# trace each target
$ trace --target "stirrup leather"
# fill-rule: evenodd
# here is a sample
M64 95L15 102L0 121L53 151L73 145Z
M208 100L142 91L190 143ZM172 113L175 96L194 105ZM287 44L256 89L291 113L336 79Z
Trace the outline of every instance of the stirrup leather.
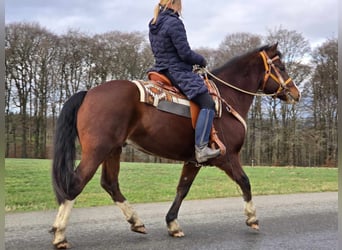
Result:
M226 148L224 144L222 142L217 135L217 133L218 133L214 127L214 123L212 126L212 128L210 134L210 146L212 149L216 149L215 144L219 147L221 156L226 154Z

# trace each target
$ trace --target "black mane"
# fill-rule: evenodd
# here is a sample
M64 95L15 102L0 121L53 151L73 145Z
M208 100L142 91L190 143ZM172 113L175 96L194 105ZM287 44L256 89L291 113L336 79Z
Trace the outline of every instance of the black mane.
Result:
M241 61L244 58L248 58L252 55L256 53L258 53L264 50L268 51L271 47L271 45L264 45L260 47L252 50L240 55L234 57L229 60L221 66L218 67L212 70L212 73L215 74L219 73L223 69L232 65L236 64L237 61ZM280 58L281 57L281 53L278 51L277 50L277 54Z

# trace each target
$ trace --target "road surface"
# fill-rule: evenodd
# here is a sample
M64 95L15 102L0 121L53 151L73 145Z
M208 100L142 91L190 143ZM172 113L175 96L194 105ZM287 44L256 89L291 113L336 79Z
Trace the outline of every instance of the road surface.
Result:
M77 208L73 209L67 231L67 238L74 249L84 250L137 249L142 250L187 249L205 250L209 249L222 250L270 249L331 250L338 249L338 192L328 192L324 193L317 193L282 195L258 196L254 197L258 218L260 222L260 231L256 232L246 226L244 219L242 197L195 201L184 201L179 214L179 221L185 233L185 238L173 238L168 236L164 218L172 202L147 204L132 204L149 232L145 235L137 234L130 231L129 226L117 206L109 206L93 208ZM5 239L6 250L14 249L43 250L54 249L51 243L52 237L48 232L56 215L56 211L16 213L6 214Z

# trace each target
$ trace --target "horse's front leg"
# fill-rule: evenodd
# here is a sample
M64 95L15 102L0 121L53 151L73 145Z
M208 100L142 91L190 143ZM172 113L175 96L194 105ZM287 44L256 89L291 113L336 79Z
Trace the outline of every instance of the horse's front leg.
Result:
M186 196L195 178L198 173L200 168L195 166L194 163L185 163L183 166L182 172L177 188L177 193L173 203L166 216L166 220L168 231L170 236L177 237L182 237L185 235L184 234L179 224L177 219L178 217L178 213L183 200Z
M246 222L247 226L251 227L252 229L259 230L259 222L256 216L256 209L254 204L252 200L251 188L248 176L246 175L244 171L243 172L240 179L236 180L236 181L240 187L243 193L243 198L245 202L244 208L244 212L247 217Z
M258 220L256 216L256 209L252 200L251 185L248 177L242 168L239 159L237 155L233 155L235 156L230 156L230 162L226 165L223 167L219 167L222 169L239 185L243 193L243 198L245 202L244 211L245 215L247 216L246 223L247 225L256 230L260 229L259 228L259 224Z

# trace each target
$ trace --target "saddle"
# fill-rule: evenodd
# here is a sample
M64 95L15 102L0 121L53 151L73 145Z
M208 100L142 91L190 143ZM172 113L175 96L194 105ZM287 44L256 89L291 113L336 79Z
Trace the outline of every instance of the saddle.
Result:
M171 81L164 75L157 72L148 72L148 79L163 89L173 92L178 95L183 96L179 89L172 85ZM216 144L219 148L222 156L226 153L226 149L224 145L219 138L213 123L210 136L210 145L214 150ZM199 109L198 105L191 101L190 102L190 111L192 123L192 127L195 128L200 109ZM205 78L204 81L208 89L210 95L218 97L219 96L219 92L216 86L213 82L209 81L209 79ZM217 116L221 117L221 108L217 108ZM218 99L216 101L220 102Z

